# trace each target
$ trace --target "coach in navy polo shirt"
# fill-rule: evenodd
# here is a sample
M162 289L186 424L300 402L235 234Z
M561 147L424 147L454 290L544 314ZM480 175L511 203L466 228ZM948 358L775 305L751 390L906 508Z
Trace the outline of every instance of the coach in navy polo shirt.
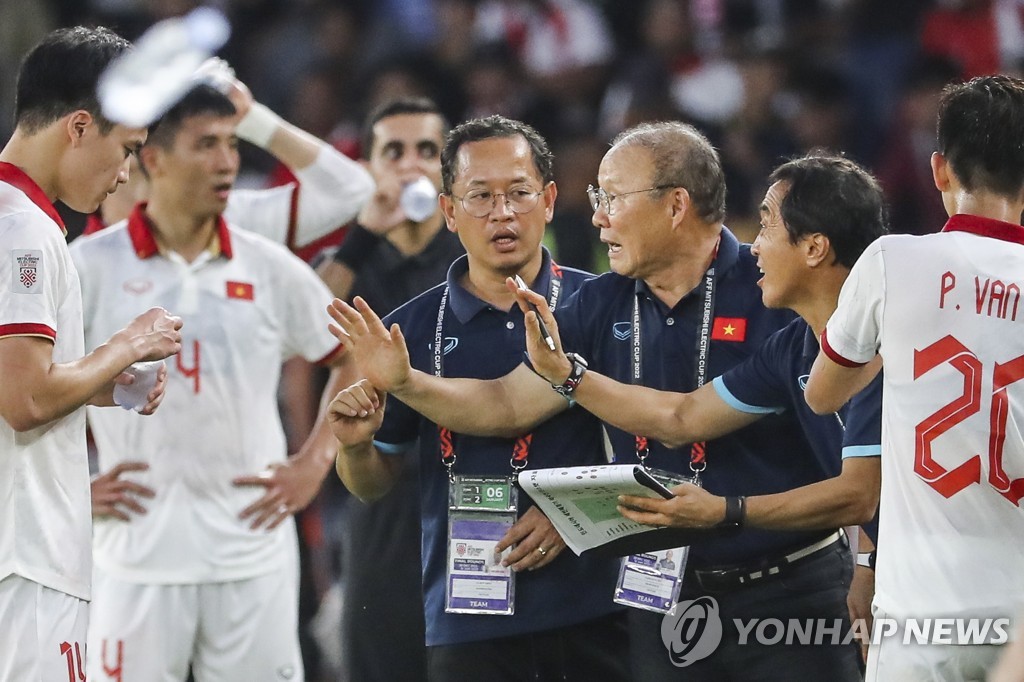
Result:
M349 420L340 416L333 404L329 412L341 445L337 468L345 484L360 497L375 498L390 486L395 468L387 453L414 446L420 453L421 499L408 501L422 506L423 585L430 680L505 679L625 679L628 641L622 610L611 599L617 568L616 561L563 553L564 544L547 519L520 494L519 519L497 549L515 545L506 560L516 571L513 615L488 615L445 612L449 543L449 472L441 458L445 452L453 475L511 476L515 466L540 467L600 464L607 461L599 420L582 410L571 410L535 428L528 438L472 437L459 432L440 434L436 424L393 398L382 413ZM448 228L459 235L468 254L452 264L445 284L433 288L392 313L384 322L399 324L407 339L411 366L446 377L499 378L520 364L525 350L523 316L503 280L518 274L552 306L560 306L591 275L556 265L539 243L551 218L557 189L551 178L551 157L542 138L529 126L497 116L466 122L451 131L442 154L443 208ZM497 406L477 405L470 409L494 411ZM363 371L373 366L356 356ZM441 339L440 352L435 352L435 336Z
M810 491L802 488L799 500L793 495L747 499L744 508L746 525L768 528L824 528L858 524L871 518L878 504L878 460L880 453L880 379L876 379L837 414L817 416L804 401L803 390L819 348L816 335L835 308L839 292L854 262L868 245L885 232L883 197L877 182L861 167L842 157L812 155L782 164L771 176L772 184L761 207L762 227L752 250L764 275L760 283L766 307L789 308L802 316L771 336L749 359L714 379L711 384L691 393L667 393L637 386L630 387L591 371L573 394L576 401L609 423L674 446L719 437L771 414L793 412L801 424L822 470L837 471L839 451L849 461L852 471ZM646 523L687 527L709 526L724 520L726 499L688 485L673 501L628 499L629 506L647 509L651 515L624 510L627 516ZM528 329L527 346L536 371L559 384L572 364L560 350L550 351ZM560 331L552 318L548 328ZM568 347L567 337L562 333L562 344Z
M586 283L558 313L566 348L579 352L595 369L619 380L672 391L691 391L749 357L766 338L793 319L787 311L767 310L761 305L756 258L723 227L725 185L717 153L693 127L677 123L642 124L619 135L601 163L598 188L591 188L595 226L599 227L614 271ZM735 647L739 636L731 619L800 617L845 620L851 561L848 549L834 532L745 530L742 534L691 548L690 569L702 569L707 580L683 582L697 594L712 594L719 601L724 625L723 643L715 653L681 671L671 665L661 636L661 615L630 610L632 670L636 679L673 679L684 671L688 680L772 677L782 669L831 680L860 679L855 647ZM373 360L372 382L460 432L510 435L524 431L567 406L554 398L549 384L524 365L494 383L442 381L422 372L400 372L401 353L387 352L397 339L373 324L373 314L364 307L360 311L376 332L365 333L346 310L353 335L345 344L358 356ZM671 449L617 429L609 430L618 462L634 462L647 445L649 465L684 473L707 464L702 476L706 488L720 495L771 494L823 480L838 474L838 462L826 469L810 447L794 414L774 415L706 444ZM792 581L794 569L751 582L740 579L763 566L773 566L794 555L818 557L824 549L824 561ZM714 582L712 570L738 568ZM491 409L465 409L468 404Z

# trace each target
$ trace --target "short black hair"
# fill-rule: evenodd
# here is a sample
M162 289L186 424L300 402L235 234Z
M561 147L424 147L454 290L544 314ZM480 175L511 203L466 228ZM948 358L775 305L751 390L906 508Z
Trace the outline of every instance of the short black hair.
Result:
M827 236L839 264L850 269L868 245L887 232L887 219L883 193L878 181L865 169L845 157L813 152L808 155L784 163L772 172L769 179L769 183L784 182L790 186L781 202L780 212L791 243L808 234L820 233Z
M718 153L705 136L691 125L676 121L639 124L620 133L611 142L611 148L633 146L642 147L651 154L654 167L653 186L680 187L686 189L700 218L708 223L717 223L723 221L725 214L726 189L724 173Z
M1024 81L1007 76L999 75L974 78L967 83L947 85L941 96L937 121L938 150L946 158L957 178L967 191L983 189L1005 197L1019 198L1024 188Z
M361 148L361 154L364 159L370 159L375 139L373 129L376 124L383 119L393 116L411 114L432 114L438 116L442 124L441 134L443 139L447 134L450 128L450 123L433 100L425 97L406 96L387 101L377 106L367 118L362 132Z
M88 111L97 121L101 132L106 135L115 125L102 115L97 95L97 84L102 73L112 61L130 49L131 43L107 28L78 27L58 29L50 33L27 54L21 65L17 82L15 106L15 123L28 134L32 134L73 112L80 110Z
M448 135L441 153L442 193L450 195L456 171L455 166L458 151L464 144L496 138L522 137L529 145L534 165L545 186L553 180L553 156L546 141L537 130L524 122L497 115L492 115L487 117L472 119L455 127Z
M211 85L203 83L193 88L150 127L147 145L155 145L164 148L171 147L176 136L185 120L196 116L209 114L220 117L231 117L237 113L235 106L227 96Z

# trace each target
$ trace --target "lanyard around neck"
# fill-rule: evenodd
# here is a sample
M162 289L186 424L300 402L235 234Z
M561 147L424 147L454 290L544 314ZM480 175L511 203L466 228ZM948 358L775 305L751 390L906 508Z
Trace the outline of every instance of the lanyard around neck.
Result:
M702 314L696 349L695 378L696 390L705 385L710 352L710 340L714 308L716 284L717 245L716 245L713 260L704 277ZM641 318L639 296L635 296L633 303L632 328L631 383L638 385L642 383L642 363ZM706 469L706 441L702 441L691 444L690 461L690 468L696 475ZM646 466L646 460L649 455L649 445L647 436L635 435L635 445L636 453L642 465Z
M436 377L444 377L444 320L450 288L446 286L443 292L438 310L433 349L433 369ZM438 425L441 462L446 467L450 479L454 477L453 469L456 459L454 444L454 435L450 429ZM514 473L526 467L533 434L527 433L516 438L510 462L511 467ZM551 273L547 302L550 310L554 310L560 297L562 274L561 268L552 259L550 263Z

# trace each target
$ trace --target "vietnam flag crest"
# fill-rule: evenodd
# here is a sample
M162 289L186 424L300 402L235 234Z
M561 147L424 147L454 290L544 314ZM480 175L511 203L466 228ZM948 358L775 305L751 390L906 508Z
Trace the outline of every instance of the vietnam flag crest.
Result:
M744 318L738 318L716 317L714 319L711 336L711 340L733 342L741 342L745 341L747 320Z
M226 281L226 295L228 299L237 299L250 301L254 300L254 285L250 283L234 281Z

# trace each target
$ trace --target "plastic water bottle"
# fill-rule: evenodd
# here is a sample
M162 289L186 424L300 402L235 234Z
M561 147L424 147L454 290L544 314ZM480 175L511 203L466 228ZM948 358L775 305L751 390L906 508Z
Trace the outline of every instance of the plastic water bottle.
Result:
M212 8L201 7L182 17L169 19L154 24L138 41L135 47L111 63L101 77L97 91L104 116L113 122L132 127L142 127L150 125L179 100L195 83L193 76L200 65L225 43L230 33L230 25L222 13Z
M160 368L164 366L164 362L160 360L147 362L137 362L128 367L124 372L135 376L135 381L129 385L115 384L113 395L114 403L128 410L140 411L147 403L147 397L156 385L158 372Z
M438 208L438 191L430 179L422 176L415 181L404 186L400 196L400 206L408 218L414 222L421 222L431 216Z

